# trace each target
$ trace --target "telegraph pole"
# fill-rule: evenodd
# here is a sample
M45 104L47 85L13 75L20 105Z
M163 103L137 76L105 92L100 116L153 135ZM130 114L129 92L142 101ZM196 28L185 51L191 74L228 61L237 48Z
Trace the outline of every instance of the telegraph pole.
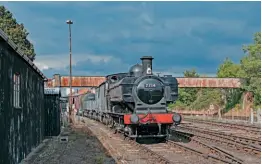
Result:
M70 94L69 99L70 97L69 106L69 123L74 123L73 113L72 106L72 55L71 40L71 26L73 23L73 21L71 20L67 20L66 22L69 26L69 49L70 57L69 61L70 59L70 65L69 63L70 69L70 76L69 80Z

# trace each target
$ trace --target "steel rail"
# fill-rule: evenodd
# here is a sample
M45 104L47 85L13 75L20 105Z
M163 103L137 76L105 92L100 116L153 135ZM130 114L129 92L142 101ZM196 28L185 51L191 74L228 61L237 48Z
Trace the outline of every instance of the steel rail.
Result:
M182 136L186 138L191 140L192 142L197 143L197 144L202 146L203 147L207 148L211 153L212 154L204 154L203 152L203 155L206 155L208 157L214 157L219 160L226 163L233 164L242 164L243 162L244 161L236 157L231 154L224 151L223 151L217 147L215 146L211 146L208 144L196 139L192 138L188 135L184 134L179 134Z
M246 124L246 126L238 124L225 123L219 122L210 121L206 120L192 119L185 118L184 120L187 121L191 122L200 123L212 125L217 126L229 128L232 128L246 131L257 135L261 133L261 131L260 127L248 126Z
M211 136L213 135L205 136L208 134L201 134L201 132L193 132L193 135L195 135L191 138L205 139L203 140L214 141L220 143L235 149L235 150L246 153L247 152L252 155L256 154L255 155L260 157L261 153L260 148L256 147L251 147L253 146L246 145L242 143L231 141L233 140L228 140L224 138L222 138L222 140L220 136ZM188 132L183 131L177 131L174 133L179 134L184 134Z

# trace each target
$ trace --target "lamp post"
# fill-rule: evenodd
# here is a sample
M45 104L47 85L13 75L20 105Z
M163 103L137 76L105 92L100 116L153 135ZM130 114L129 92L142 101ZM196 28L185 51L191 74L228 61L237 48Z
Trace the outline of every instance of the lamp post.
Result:
M70 60L70 65L69 63L70 69L70 79L69 77L70 81L69 79L70 94L69 99L70 97L69 106L69 123L73 123L73 117L72 113L73 115L72 106L72 55L71 40L71 26L73 23L73 21L71 20L67 20L66 22L69 26L69 44Z

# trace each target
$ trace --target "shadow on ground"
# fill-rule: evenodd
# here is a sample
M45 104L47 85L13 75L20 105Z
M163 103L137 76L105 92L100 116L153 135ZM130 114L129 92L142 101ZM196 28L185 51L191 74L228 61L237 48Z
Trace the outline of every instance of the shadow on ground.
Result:
M191 137L194 137L193 136L193 135L188 134L190 137L188 137L190 138L179 135L174 131L174 133L173 131L171 137L169 137L169 140L171 140L175 142L178 142L187 143L191 141ZM151 144L162 143L166 142L166 139L160 138L144 138L142 139L136 139L137 142L141 144Z
M116 163L112 157L108 154L102 145L96 137L92 135L92 133L85 128L80 126L71 128L66 128L61 136L68 137L68 140L60 141L60 137L54 137L50 139L43 149L35 154L32 158L26 161L26 163L31 164L88 164L114 164Z

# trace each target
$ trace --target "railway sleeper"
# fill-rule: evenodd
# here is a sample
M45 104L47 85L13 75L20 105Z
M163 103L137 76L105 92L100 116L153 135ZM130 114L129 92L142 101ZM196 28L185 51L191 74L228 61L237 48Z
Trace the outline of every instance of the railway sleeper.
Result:
M232 139L232 136L228 135L224 135L213 132L210 132L206 130L197 130L186 127L180 127L178 128L187 129L189 131L195 133L193 134L199 133L203 133L214 136L228 140L233 141L231 142L236 142L236 143L244 145L244 146L249 148L250 149L257 149L258 153L260 150L260 148L255 145L246 143L246 142L239 141L239 140L233 138L237 138L234 136Z
M219 157L223 159L229 163L238 163L240 164L244 162L242 160L235 157L231 154L227 153L223 153L225 152L218 150L220 149L217 149L212 146L207 145L207 144L193 138L189 138L191 137L188 135L183 135L187 138L201 146L208 149L214 154L215 154ZM181 133L180 135L182 135Z
M262 130L256 130L259 128L255 127L245 127L244 125L244 127L240 125L232 124L226 124L213 122L209 121L199 120L186 119L187 121L191 121L193 122L205 124L207 123L211 125L218 126L225 128L233 128L246 131L253 134L257 134L259 133L260 135L261 131Z
M260 150L258 149L257 149L250 147L245 146L238 143L234 143L226 141L227 140L222 140L210 137L209 137L202 135L195 135L194 137L198 138L199 139L205 138L205 140L211 141L211 142L215 140L215 141L227 146L231 147L241 152L247 152L252 155L255 155L260 156L261 154Z
M175 147L179 148L179 149L184 151L186 152L190 152L192 155L195 154L199 156L201 156L205 159L209 159L213 160L217 162L217 161L226 163L231 164L232 164L232 162L224 159L222 159L217 155L211 154L207 154L195 149L193 149L189 147L187 147L178 143L176 143L173 141L168 140L167 143L168 144Z
M161 155L158 154L144 146L139 144L133 140L129 138L127 138L129 142L130 143L135 146L139 148L144 152L148 154L150 158L154 158L155 159L154 162L156 162L156 161L161 164L163 163L164 164L170 164L174 163L169 160L165 158Z

